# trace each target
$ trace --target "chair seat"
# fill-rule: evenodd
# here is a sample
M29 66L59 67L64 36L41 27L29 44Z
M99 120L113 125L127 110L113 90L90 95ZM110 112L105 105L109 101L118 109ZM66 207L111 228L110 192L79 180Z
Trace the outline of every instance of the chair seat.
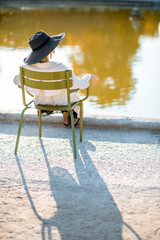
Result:
M39 110L55 111L59 111L57 110L62 111L66 111L64 110L68 111L69 109L68 110L68 105L45 105L33 103L35 104L35 108ZM72 105L71 103L71 109L75 104L74 102ZM76 104L77 106L77 103Z

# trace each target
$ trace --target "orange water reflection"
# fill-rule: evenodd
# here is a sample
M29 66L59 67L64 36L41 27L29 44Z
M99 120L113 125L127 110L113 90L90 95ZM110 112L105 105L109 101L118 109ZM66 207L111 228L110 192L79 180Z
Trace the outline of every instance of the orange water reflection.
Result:
M126 101L131 98L131 94L134 89L135 81L132 76L132 59L139 46L139 37L143 35L150 36L155 36L158 31L158 25L160 21L160 15L158 12L148 11L142 11L142 20L133 22L129 21L130 10L119 10L115 11L105 10L92 10L58 9L42 10L1 10L0 15L0 45L15 48L24 48L28 47L27 41L33 33L42 29L51 35L65 32L66 36L61 45L72 46L79 46L81 54L80 54L79 58L71 55L70 60L74 68L74 72L78 75L85 73L92 73L99 77L100 81L98 85L92 84L90 92L91 97L90 101L95 102L102 107L115 105L124 105Z

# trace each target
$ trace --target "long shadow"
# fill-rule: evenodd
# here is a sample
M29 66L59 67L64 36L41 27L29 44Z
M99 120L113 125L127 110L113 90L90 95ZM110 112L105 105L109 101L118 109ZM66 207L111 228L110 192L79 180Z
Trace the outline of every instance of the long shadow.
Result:
M57 205L57 213L49 219L43 219L38 213L35 206L29 191L18 156L16 156L17 165L18 165L25 190L32 208L36 216L42 222L41 232L42 236L42 240L54 240L54 234L52 230L56 227L60 235L62 240L98 240L96 239L105 240L122 240L122 228L123 224L129 228L136 237L137 239L141 239L135 231L128 225L124 223L120 212L116 204L103 179L99 174L88 153L88 150L95 151L95 147L87 141L85 147L79 149L80 153L74 163L78 180L75 180L72 176L66 169L58 167L51 168L48 159L42 140L40 140L41 145L48 171L51 190Z
M127 227L138 240L141 240L140 236L136 233L132 227L123 221L122 217L117 205L108 189L108 188L102 177L101 177L94 164L88 153L88 150L92 151L96 150L94 146L89 142L86 143L88 144L82 145L84 146L79 145L79 149L82 157L83 157L83 161L75 160L77 159L74 160L76 172L80 183L81 188L85 188L86 184L88 184L89 188L92 193L92 194L91 198L88 198L91 205L94 198L96 199L96 203L97 205L95 213L99 215L97 215L99 221L99 225L97 234L97 238L94 238L94 234L92 239L115 239L119 240L122 239L122 229L123 225ZM92 218L92 213L90 217ZM89 145L90 147L87 146Z

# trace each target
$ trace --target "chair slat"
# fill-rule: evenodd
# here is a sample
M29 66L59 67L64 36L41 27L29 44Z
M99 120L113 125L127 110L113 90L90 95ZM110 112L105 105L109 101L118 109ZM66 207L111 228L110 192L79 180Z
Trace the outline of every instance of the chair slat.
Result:
M34 71L23 68L23 76L26 76L24 77L40 80L49 80L47 81L53 80L51 81L56 80L54 81L58 80L62 80L66 78L66 76L65 71L53 72L42 72ZM72 76L72 71L70 70L68 70L68 77L71 78Z
M26 78L24 78L23 81L24 85L25 85L32 88L36 89L45 90L51 90L66 89L67 87L67 82L66 80L54 82L37 81L36 81ZM69 87L72 87L72 81L70 78L69 83Z

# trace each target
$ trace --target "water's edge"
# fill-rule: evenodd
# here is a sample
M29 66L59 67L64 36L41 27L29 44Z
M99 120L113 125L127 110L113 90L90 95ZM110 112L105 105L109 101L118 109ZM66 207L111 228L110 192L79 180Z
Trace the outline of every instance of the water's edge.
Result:
M85 115L83 121L83 126L86 127L92 128L107 129L128 129L137 130L146 130L160 132L160 119L148 118L135 118L125 117L105 116L89 115ZM54 114L55 115L44 117L42 119L42 123L45 124L52 124L56 126L63 126L63 120L62 115ZM18 123L20 119L20 113L0 113L0 122L16 122ZM38 124L38 119L37 115L33 114L25 114L24 119L24 123L34 124Z
M104 7L110 8L108 7L128 8L137 7L147 9L160 9L160 1L150 0L82 0L74 1L70 0L62 1L54 1L54 2L50 0L45 1L41 0L32 0L34 1L27 0L23 0L21 1L17 0L11 1L13 0L0 0L0 8L16 8L20 9L23 8L37 8L37 4L38 4L38 8L48 8L53 7L53 8L57 7L62 8L66 7L77 8L81 7L84 8L89 7L93 8L102 7L106 8Z

